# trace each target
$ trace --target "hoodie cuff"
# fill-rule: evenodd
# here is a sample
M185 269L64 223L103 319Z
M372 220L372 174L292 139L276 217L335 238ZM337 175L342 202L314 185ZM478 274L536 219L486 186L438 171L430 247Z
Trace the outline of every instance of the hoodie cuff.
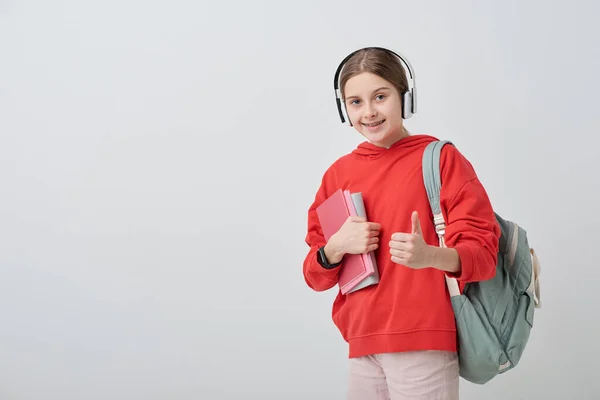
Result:
M460 281L468 281L472 280L474 273L474 254L472 250L469 246L463 245L458 245L453 248L457 251L460 261L461 268L459 272L455 273L450 272L446 272L446 275L452 278L454 278Z

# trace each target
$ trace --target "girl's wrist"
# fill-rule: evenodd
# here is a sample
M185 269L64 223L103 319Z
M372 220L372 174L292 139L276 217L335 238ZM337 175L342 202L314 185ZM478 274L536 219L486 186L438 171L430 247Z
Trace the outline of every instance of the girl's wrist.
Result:
M336 246L334 241L330 240L325 246L324 249L325 255L330 264L335 264L341 261L344 255L344 253Z
M455 274L460 272L461 268L460 258L457 251L452 248L439 247L435 246L430 246L430 262L431 266L437 269L447 272Z

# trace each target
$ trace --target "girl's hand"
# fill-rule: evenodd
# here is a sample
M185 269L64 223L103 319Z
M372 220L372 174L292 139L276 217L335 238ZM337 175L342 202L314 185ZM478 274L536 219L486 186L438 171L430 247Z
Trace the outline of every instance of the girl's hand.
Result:
M415 210L412 214L412 233L402 233L400 232L392 234L391 238L390 247L391 259L394 263L401 264L414 269L420 269L432 266L434 256L434 251L433 247L428 245L423 238L420 222L418 214Z
M330 263L338 263L343 258L344 254L361 254L376 250L378 248L380 224L366 221L364 217L354 217L350 216L346 221L334 235L330 239L325 248L325 253Z

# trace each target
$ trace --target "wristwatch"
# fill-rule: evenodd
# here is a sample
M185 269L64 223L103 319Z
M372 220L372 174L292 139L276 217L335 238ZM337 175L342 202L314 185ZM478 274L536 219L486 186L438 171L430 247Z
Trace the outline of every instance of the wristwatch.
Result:
M324 246L320 248L319 249L317 253L317 258L318 262L323 268L328 269L332 269L338 267L342 263L341 261L336 263L331 264L327 259L326 254L325 256Z

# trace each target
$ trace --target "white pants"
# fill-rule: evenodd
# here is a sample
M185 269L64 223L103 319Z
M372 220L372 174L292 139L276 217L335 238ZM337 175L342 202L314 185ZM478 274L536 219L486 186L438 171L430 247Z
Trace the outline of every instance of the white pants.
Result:
M456 353L444 351L415 351L413 352L380 354L350 359L350 377L347 400L459 400L459 376L458 357Z

